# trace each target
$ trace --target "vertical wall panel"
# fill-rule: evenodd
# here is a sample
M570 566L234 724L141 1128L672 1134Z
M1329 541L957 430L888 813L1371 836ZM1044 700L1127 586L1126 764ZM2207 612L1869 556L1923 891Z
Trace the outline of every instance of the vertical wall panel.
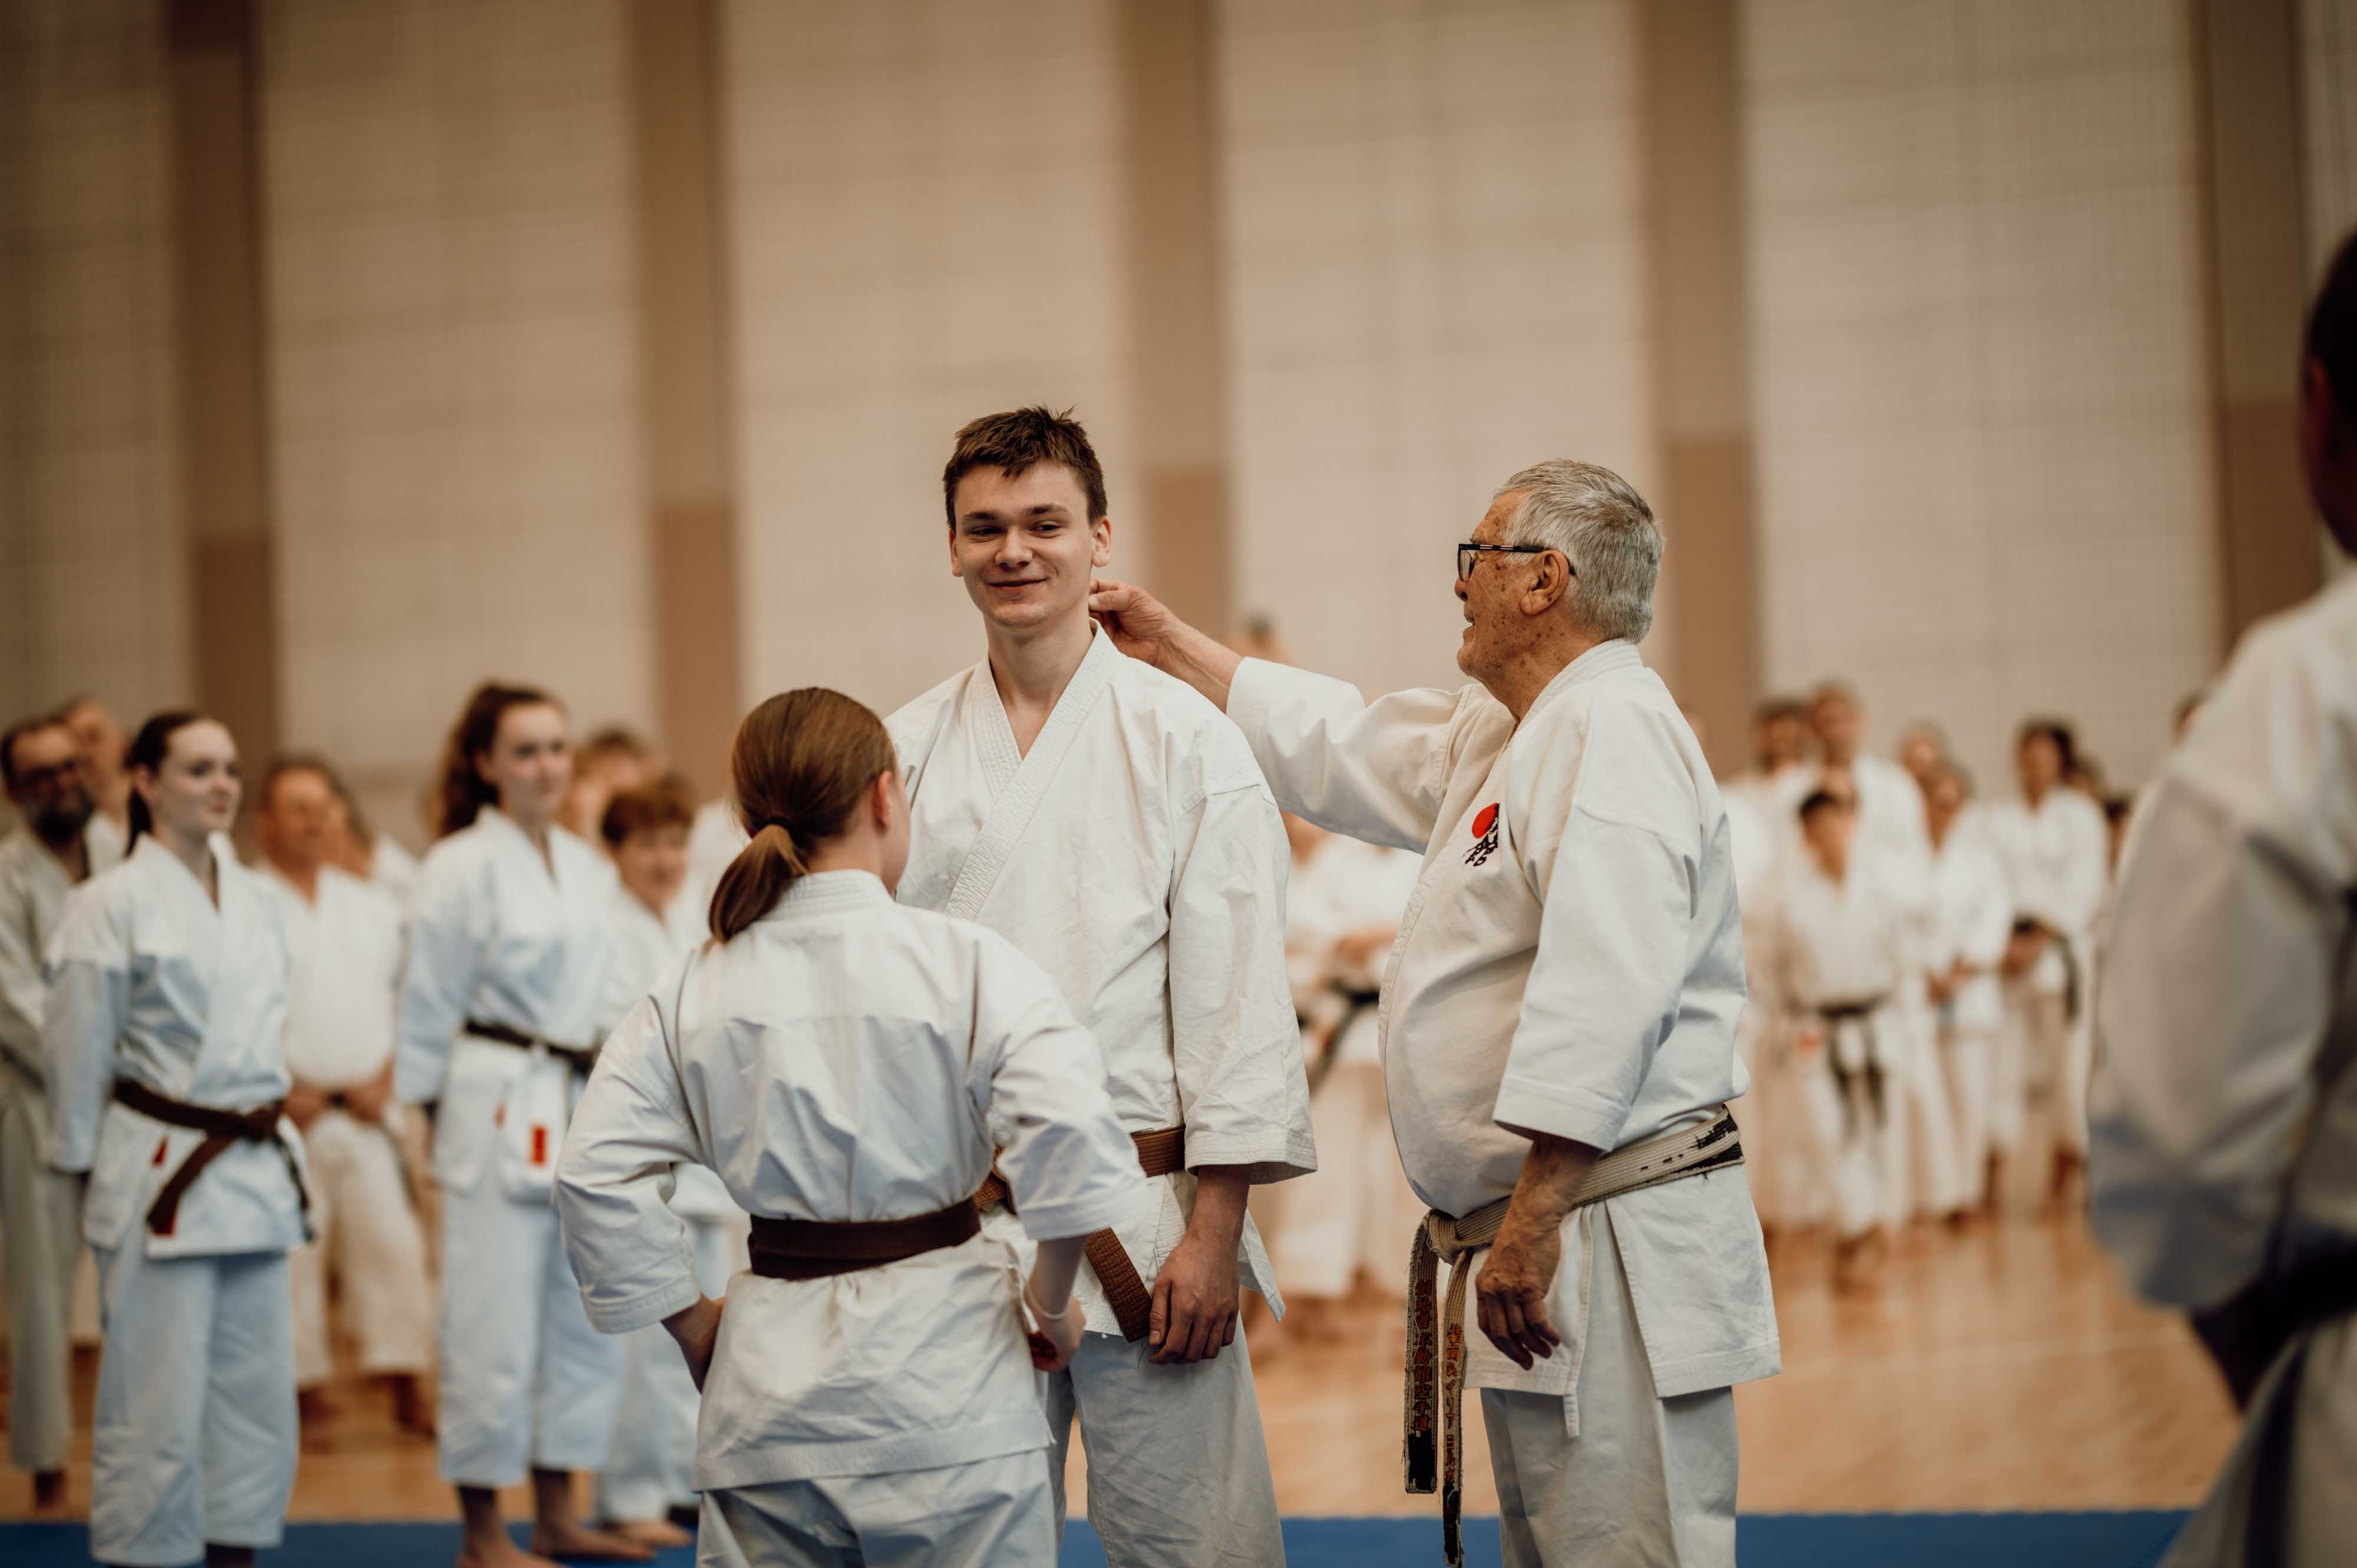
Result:
M187 553L177 474L170 185L162 9L154 0L29 0L0 8L0 701L8 720L81 690L96 693L135 725L146 712L191 697Z
M2140 779L2167 745L2174 701L2212 674L2218 654L2211 418L2204 368L2189 21L2182 0L2116 0L2059 8L2025 0L1748 0L1743 15L1767 675L1775 685L1846 675L1861 686L1886 746L1909 719L1942 720L1986 789L2009 789L2011 728L2031 712L2070 716L2118 781Z
M1630 4L1522 5L1230 0L1220 18L1237 608L1273 614L1301 660L1376 689L1460 681L1450 659L1463 623L1451 590L1450 547L1478 522L1496 485L1530 461L1570 456L1606 464L1647 491L1653 467L1644 317L1634 9ZM1661 625L1648 656L1672 639Z
M974 415L1036 402L1077 410L1107 467L1117 572L1146 558L1129 478L1117 34L1110 0L897 0L851 6L809 1L740 0L726 10L724 40L742 476L740 601L748 701L795 684L828 683L881 707L899 703L980 657L983 639L963 588L950 577L939 477L957 427Z
M468 689L490 674L546 684L570 704L577 725L652 718L624 21L617 0L384 0L361 7L279 2L266 13L264 125L285 727L290 741L323 748L406 805Z

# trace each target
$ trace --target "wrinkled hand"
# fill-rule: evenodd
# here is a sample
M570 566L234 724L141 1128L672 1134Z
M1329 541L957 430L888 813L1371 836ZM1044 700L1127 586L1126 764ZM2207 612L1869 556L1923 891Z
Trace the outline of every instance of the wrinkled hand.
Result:
M703 1391L714 1356L725 1306L725 1298L701 1297L698 1303L663 1320L665 1326L680 1348L697 1391Z
M1148 1338L1154 1364L1187 1363L1212 1359L1233 1340L1241 1298L1234 1246L1220 1247L1217 1240L1191 1228L1168 1258L1153 1286Z
M328 1099L325 1091L298 1082L291 1086L284 1102L284 1113L294 1124L298 1132L307 1132L311 1125L328 1108Z
M344 1096L344 1108L353 1117L368 1123L382 1124L393 1096L390 1064L378 1078L347 1090Z
M1171 631L1178 620L1167 607L1143 589L1109 579L1093 578L1088 603L1091 614L1124 654L1158 667Z
M1549 1317L1545 1302L1560 1262L1561 1241L1558 1229L1528 1230L1513 1224L1510 1222L1491 1249L1475 1282L1480 1327L1494 1345L1520 1367L1528 1369L1538 1359L1547 1359L1561 1340Z
M1043 1372L1060 1371L1070 1365L1084 1334L1084 1315L1077 1300L1068 1297L1061 1318L1049 1316L1039 1306L1028 1284L1021 1294L1027 1320L1026 1334L1034 1369Z

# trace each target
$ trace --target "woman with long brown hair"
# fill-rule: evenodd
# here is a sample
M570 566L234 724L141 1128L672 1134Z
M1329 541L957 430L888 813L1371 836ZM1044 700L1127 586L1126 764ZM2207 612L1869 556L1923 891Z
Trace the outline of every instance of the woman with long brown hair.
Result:
M198 714L173 711L148 719L128 748L130 857L89 880L70 902L53 942L43 1037L58 1169L89 1174L82 1229L99 1263L104 1336L92 1435L91 1553L100 1563L251 1564L256 1549L278 1544L295 1473L297 1436L288 1250L305 1240L307 1199L302 1155L283 1106L290 1086L281 1050L290 964L276 903L259 875L240 865L227 838L242 795L235 743L223 725Z
M467 1529L459 1560L466 1568L514 1568L544 1561L519 1550L503 1530L496 1488L533 1478L536 1515L533 1553L642 1561L648 1549L579 1522L573 1509L573 1473L604 1465L619 1413L624 1348L592 1332L564 1258L548 1197L557 1149L591 1059L615 875L605 856L556 822L571 775L567 716L551 696L532 688L488 682L473 694L450 736L443 763L437 842L419 871L399 1024L395 1095L435 1109L435 1171L445 1194L438 1442L441 1472L457 1489Z
M908 802L882 721L849 697L807 688L769 699L740 725L732 756L733 793L751 841L726 871L709 906L712 939L668 968L608 1040L559 1162L557 1208L592 1323L617 1335L661 1321L677 1340L705 1396L696 1461L706 1560L776 1563L885 1560L965 1565L1051 1563L1056 1553L1046 1424L1032 1373L1066 1365L1082 1327L1070 1292L1086 1237L1145 1198L1134 1150L1111 1112L1100 1053L1044 972L992 932L893 901L909 848ZM679 1165L708 1165L753 1219L749 1270L732 1280L726 1310L701 1291L669 1197ZM1026 1283L1010 1246L980 1234L976 1191L1003 1179L1039 1252Z

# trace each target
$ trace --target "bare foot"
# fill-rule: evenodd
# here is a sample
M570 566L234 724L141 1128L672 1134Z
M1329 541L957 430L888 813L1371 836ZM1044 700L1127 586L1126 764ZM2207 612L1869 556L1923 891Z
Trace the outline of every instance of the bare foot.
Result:
M392 1394L395 1423L400 1431L429 1439L436 1435L436 1412L432 1401L425 1392L419 1379L411 1373L390 1374L384 1380Z
M609 1527L612 1533L658 1551L692 1544L695 1538L689 1532L665 1519L637 1519L612 1521Z
M520 1548L503 1529L479 1540L470 1537L463 1542L457 1559L456 1568L562 1568L552 1560Z
M655 1556L652 1548L620 1534L573 1522L536 1524L532 1538L533 1551L550 1556L590 1561L644 1562Z
M69 1497L68 1473L62 1469L38 1471L34 1477L34 1505L36 1511L45 1512L64 1509Z
M325 1454L332 1451L334 1445L331 1427L338 1412L321 1389L298 1390L297 1397L302 1448L305 1452Z

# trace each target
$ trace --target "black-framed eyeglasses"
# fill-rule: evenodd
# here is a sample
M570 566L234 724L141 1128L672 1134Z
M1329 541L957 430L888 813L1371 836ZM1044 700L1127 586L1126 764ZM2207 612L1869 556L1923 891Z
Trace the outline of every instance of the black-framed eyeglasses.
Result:
M1467 541L1456 545L1457 579L1461 582L1468 579L1480 555L1486 553L1543 553L1552 550L1551 546L1534 544L1503 545Z

